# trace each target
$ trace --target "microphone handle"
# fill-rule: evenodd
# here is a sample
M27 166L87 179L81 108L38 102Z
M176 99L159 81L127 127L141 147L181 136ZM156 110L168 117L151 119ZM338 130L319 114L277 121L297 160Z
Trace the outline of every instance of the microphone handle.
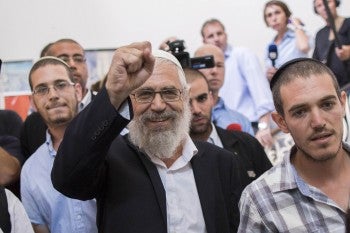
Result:
M270 60L272 61L272 65L275 69L275 59Z

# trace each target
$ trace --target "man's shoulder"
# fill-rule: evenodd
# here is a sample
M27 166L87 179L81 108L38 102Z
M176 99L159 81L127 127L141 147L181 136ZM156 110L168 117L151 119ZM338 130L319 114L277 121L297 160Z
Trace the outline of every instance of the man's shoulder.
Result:
M223 159L229 159L234 156L228 151L222 148L210 143L202 141L194 141L195 146L197 147L198 151L197 155L199 156L203 156L207 157Z
M22 171L28 170L30 172L31 169L34 169L31 167L35 167L37 168L43 162L44 158L44 157L48 156L47 144L46 145L46 142L39 146L38 148L25 162L22 168ZM45 161L47 161L46 158Z
M292 175L288 170L286 163L282 162L274 166L261 175L261 176L246 187L245 193L248 193L248 196L254 193L258 193L261 195L272 195L275 193L289 189L296 187L295 186L295 182L292 177Z
M256 138L249 134L249 133L237 130L230 130L224 129L218 126L216 126L216 129L221 140L225 139L230 138L234 140L238 140L242 142L250 144L253 143L253 146L255 143L259 143Z
M234 47L232 51L232 54L236 56L255 56L254 52L249 48L245 47Z

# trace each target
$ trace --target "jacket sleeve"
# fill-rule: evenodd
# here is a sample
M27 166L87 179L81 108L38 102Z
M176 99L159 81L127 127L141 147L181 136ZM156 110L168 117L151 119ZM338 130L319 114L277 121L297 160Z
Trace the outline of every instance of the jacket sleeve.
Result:
M55 159L51 175L53 186L60 192L69 197L84 200L95 198L102 188L106 173L106 167L105 160L110 146L113 141L127 125L129 121L121 116L111 103L110 103L106 89L103 89L86 108L75 117L66 129L64 137L61 143Z

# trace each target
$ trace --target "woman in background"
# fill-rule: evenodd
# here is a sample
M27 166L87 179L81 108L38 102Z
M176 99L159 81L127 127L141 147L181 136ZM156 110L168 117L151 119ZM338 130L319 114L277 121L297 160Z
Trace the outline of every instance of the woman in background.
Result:
M330 22L327 15L325 7L322 0L314 0L314 9L315 13L319 15L324 21L326 25L321 29L317 32L315 40L315 49L312 57L323 62L333 71L337 78L339 84L341 88L344 88L346 84L350 84L350 18L346 18L338 15L337 8L340 4L340 0L329 0L328 5L329 9L334 21L335 27L339 41L342 44L341 49L335 45L335 36L331 28Z
M277 32L276 36L273 39L266 50L266 56L265 60L266 68L266 74L269 81L278 68L284 63L295 58L303 57L307 57L310 50L312 46L313 39L306 33L304 29L304 25L299 18L291 17L291 12L288 7L284 2L276 0L266 2L264 9L264 19L267 26L271 28ZM271 51L271 45L273 46L278 54L277 58L272 61L269 55L269 49L272 56L275 51Z

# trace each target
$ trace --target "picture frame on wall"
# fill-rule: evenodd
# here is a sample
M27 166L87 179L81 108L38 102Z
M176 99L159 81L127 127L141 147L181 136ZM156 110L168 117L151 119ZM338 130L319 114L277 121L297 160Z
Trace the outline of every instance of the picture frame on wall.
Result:
M85 55L88 68L89 76L88 82L87 83L87 87L90 88L92 84L96 83L97 81L101 80L107 75L112 59L114 52L117 48L108 48L104 49L86 49L85 51Z
M20 94L21 93L27 94L31 92L29 84L28 79L29 72L33 64L33 60L16 60L14 61L2 61L2 65L0 77L0 92L4 95Z
M9 109L15 111L22 117L23 121L31 110L30 99L31 92L28 79L29 72L33 64L33 60L16 60L14 61L2 61L2 65L0 77L0 109Z

